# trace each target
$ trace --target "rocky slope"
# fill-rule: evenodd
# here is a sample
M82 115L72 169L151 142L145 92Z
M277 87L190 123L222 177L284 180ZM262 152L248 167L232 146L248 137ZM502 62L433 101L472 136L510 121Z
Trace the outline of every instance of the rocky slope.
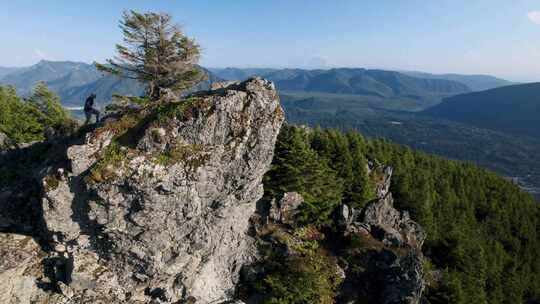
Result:
M278 200L272 200L260 208L253 220L260 246L273 248L273 253L244 269L242 285L257 286L266 276L275 263L285 260L293 260L306 255L306 248L313 248L313 241L319 241L323 251L329 253L330 259L326 267L315 267L318 276L327 271L332 281L336 282L335 298L331 302L318 298L315 303L332 303L349 304L370 303L393 304L423 304L423 292L426 287L422 248L426 235L425 231L419 224L412 220L407 212L401 212L394 208L394 201L390 188L393 169L389 167L371 165L368 170L370 174L379 176L376 186L376 198L363 208L352 208L344 204L339 206L335 219L337 229L323 232L312 226L299 227L295 219L304 201L303 197L295 192L286 193ZM246 303L262 303L267 295L256 287L247 287L247 295L244 299ZM304 262L319 263L313 255Z
M17 199L16 183L2 187L0 194L4 201L0 209L2 218L6 220L0 236L0 251L5 254L0 266L0 290L2 303L217 303L231 300L242 266L253 261L257 255L253 239L248 234L250 216L255 212L255 205L263 193L261 180L272 159L274 143L284 117L273 84L260 79L253 79L242 83L195 95L182 102L149 107L113 119L86 134L83 141L67 143L65 151L56 154L57 158L33 169L42 186L36 200ZM17 210L30 210L27 220ZM32 200L36 205L28 206Z
M356 210L343 205L339 213L340 219L345 235L360 237L367 243L372 244L359 251L354 250L350 252L358 264L353 266L365 267L366 271L360 275L353 271L349 272L343 285L342 300L346 303L358 303L354 300L360 298L370 298L370 303L374 301L385 304L417 304L422 302L422 294L426 285L424 278L422 246L426 237L426 233L420 225L411 219L407 212L400 212L393 207L394 200L390 191L390 186L393 169L386 166L383 170L383 177L377 187L377 199L361 210Z

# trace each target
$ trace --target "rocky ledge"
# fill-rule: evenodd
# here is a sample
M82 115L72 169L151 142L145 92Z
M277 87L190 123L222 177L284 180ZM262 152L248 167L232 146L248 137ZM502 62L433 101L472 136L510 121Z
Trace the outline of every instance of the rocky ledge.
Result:
M365 271L362 274L348 271L342 287L341 301L345 303L355 303L354 300L360 297L371 298L369 302L375 302L383 304L422 304L422 295L425 288L422 247L426 237L424 229L416 222L412 220L407 212L401 212L394 208L394 200L390 191L391 178L393 173L393 168L384 166L376 168L372 165L367 169L371 174L374 170L380 172L381 177L376 186L377 199L359 210L342 205L338 216L345 235L351 236L362 240L364 244L363 250L350 253L358 263L354 266L364 267ZM364 288L357 288L360 284Z
M262 79L252 79L242 83L235 83L209 91L194 94L181 101L149 106L136 110L130 110L87 133L81 142L67 143L63 159L45 164L35 170L42 187L33 214L40 218L23 223L14 223L16 218L4 212L16 213L17 191L6 186L0 190L0 196L6 201L2 217L12 219L1 231L12 232L9 227L24 226L28 236L11 233L0 233L0 252L8 252L0 264L0 298L2 303L226 303L231 300L241 267L253 261L257 254L253 238L248 235L249 221L263 192L261 179L271 163L275 141L284 117L274 85Z
M368 169L369 174L378 176L376 184L376 198L362 208L352 208L342 203L337 210L335 220L339 228L335 231L327 231L325 236L312 228L308 240L327 238L333 240L326 243L325 248L337 261L332 263L334 278L340 281L336 303L346 304L365 303L398 304L423 304L423 292L426 285L424 277L422 246L427 235L420 225L411 219L407 212L401 212L395 209L390 187L393 168L385 166L375 166L371 164ZM298 249L303 240L295 229L295 216L304 200L299 193L285 193L281 199L268 202L268 211L259 212L255 226L261 244L267 243L286 259L302 254ZM264 262L247 268L243 276L247 285L256 285L267 266ZM246 298L246 303L260 303L256 294ZM346 246L353 243L358 245Z

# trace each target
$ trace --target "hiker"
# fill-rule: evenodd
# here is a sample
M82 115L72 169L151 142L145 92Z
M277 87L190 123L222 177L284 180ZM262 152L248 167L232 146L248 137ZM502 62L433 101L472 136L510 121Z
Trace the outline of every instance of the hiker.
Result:
M94 104L96 96L97 95L93 93L86 99L84 107L84 111L86 118L85 124L87 124L90 122L92 115L96 115L96 123L99 122L99 118L100 112L96 109L94 108Z

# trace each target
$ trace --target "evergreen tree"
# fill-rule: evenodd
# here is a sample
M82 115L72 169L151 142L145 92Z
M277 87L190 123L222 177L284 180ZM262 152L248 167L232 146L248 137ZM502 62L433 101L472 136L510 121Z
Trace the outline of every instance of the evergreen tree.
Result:
M27 102L18 97L14 88L0 86L0 132L4 133L13 141L17 143L25 143L35 141L39 141L45 139L45 132L50 129L56 133L67 134L75 129L75 122L70 119L69 115L61 105L58 96L48 90L44 83L38 83L31 96Z
M43 139L43 125L37 120L36 111L17 96L15 88L11 87L4 87L0 86L0 132L4 133L12 140L17 143L29 142Z
M124 36L123 43L116 46L118 54L115 59L109 59L107 65L97 64L98 69L121 77L135 79L147 85L147 95L154 101L159 99L165 94L171 94L176 95L180 92L190 88L205 78L204 74L197 65L200 54L200 49L193 39L186 37L179 26L172 22L172 18L169 14L149 12L141 13L134 11L124 12L120 26Z
M39 82L34 89L28 101L30 105L34 106L38 110L37 112L40 117L41 122L44 126L57 129L62 127L69 119L69 114L63 107L61 104L60 99L56 94L49 90L44 82Z
M374 184L370 178L368 172L368 162L365 156L365 143L362 137L357 134L350 133L347 134L351 156L352 158L353 177L351 182L346 189L344 196L344 200L353 207L358 208L363 207L366 203L375 198Z
M330 215L341 200L342 182L336 175L335 171L330 168L324 159L320 158L307 142L306 135L301 129L296 127L284 126L279 135L279 139L276 145L274 159L272 167L265 177L265 188L269 197L278 197L283 193L293 191L300 193L306 201L303 207L303 221L316 222L314 223L323 224L327 222Z

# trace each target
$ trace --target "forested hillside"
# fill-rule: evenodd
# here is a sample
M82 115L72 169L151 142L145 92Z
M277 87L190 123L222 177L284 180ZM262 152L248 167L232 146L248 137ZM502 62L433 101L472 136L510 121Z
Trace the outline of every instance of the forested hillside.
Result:
M471 91L466 85L452 80L442 79L431 79L409 76L405 74L393 71L363 69L359 68L337 68L325 70L281 69L211 69L213 73L219 77L232 80L243 79L254 75L263 77L275 82L281 95L302 93L308 97L319 97L319 94L346 94L351 101L360 96L364 99L373 98L384 104L387 100L394 99L396 103L405 103L400 108L406 110L418 110L440 102L441 98ZM407 103L416 103L411 107L407 107Z
M540 209L531 196L495 174L471 165L443 159L379 140L367 140L357 133L342 133L332 130L307 129L289 126L283 128L278 139L273 166L265 180L267 194L289 191L297 191L305 197L307 204L304 213L305 225L332 226L332 211L340 203L356 206L363 206L373 195L369 192L371 180L367 179L365 166L367 159L394 166L395 174L391 188L396 198L396 207L407 211L427 230L427 239L423 250L427 259L423 265L428 271L427 299L429 303L536 303L540 298L540 260L536 258L540 248ZM296 286L304 276L289 277L288 286ZM332 232L327 232L326 238L331 238ZM285 303L300 303L293 300Z
M433 74L421 72L403 72L406 74L415 77L431 79L443 79L455 81L462 83L468 86L471 90L476 91L482 91L505 86L512 85L513 83L509 81L492 76L486 75L472 75L450 74Z
M423 112L427 115L462 122L481 127L505 132L519 136L526 135L540 139L540 125L539 121L540 113L540 83L527 84L510 86L495 89L481 92L459 95L445 99L442 103Z
M296 124L327 128L337 128L343 130L355 130L371 138L384 138L409 147L448 158L472 162L482 167L490 169L504 176L513 178L526 189L540 199L540 141L526 136L517 136L443 119L403 112L365 109L353 112L346 110L338 110L329 102L322 104L320 110L304 107L305 103L289 102L285 99L283 103L288 121Z

